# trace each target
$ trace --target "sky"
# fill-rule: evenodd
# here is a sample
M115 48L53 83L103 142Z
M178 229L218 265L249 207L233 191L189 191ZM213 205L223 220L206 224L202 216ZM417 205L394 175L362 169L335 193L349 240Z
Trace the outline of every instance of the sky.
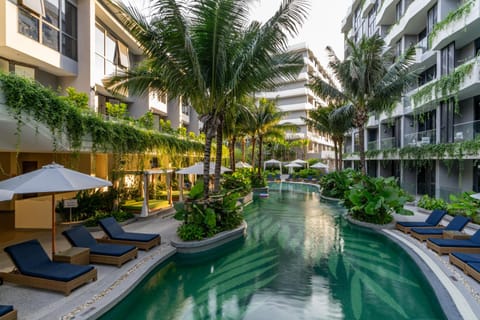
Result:
M354 1L350 0L309 0L310 4L310 13L305 22L297 37L288 42L293 45L299 43L306 42L308 46L314 53L322 65L327 66L328 60L325 49L328 46L332 47L339 58L343 58L344 45L343 36L341 32L341 21L346 16L347 8ZM281 0L252 0L252 5L251 12L252 18L261 21L265 21L274 14L274 12L280 7ZM139 7L145 7L149 0L121 0L125 2L135 3Z
M295 39L290 39L289 43L294 44L302 42L306 42L308 46L314 53L322 65L327 66L328 60L325 49L328 46L332 47L338 57L343 60L344 44L343 35L341 32L341 22L346 15L347 9L353 0L310 0L310 13L299 34ZM257 0L252 9L252 15L256 20L264 21L273 15L280 5L281 0Z

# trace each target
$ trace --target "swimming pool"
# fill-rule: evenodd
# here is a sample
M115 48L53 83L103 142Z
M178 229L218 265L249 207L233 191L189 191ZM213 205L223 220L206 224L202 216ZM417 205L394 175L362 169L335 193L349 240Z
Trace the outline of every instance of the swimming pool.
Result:
M207 254L188 256L177 255L157 268L130 294L119 304L101 318L103 319L322 319L446 319L428 282L411 258L395 243L383 235L350 225L342 216L343 210L337 206L320 202L315 188L305 185L283 183L273 185L269 197L257 199L245 209L245 218L248 224L247 237Z

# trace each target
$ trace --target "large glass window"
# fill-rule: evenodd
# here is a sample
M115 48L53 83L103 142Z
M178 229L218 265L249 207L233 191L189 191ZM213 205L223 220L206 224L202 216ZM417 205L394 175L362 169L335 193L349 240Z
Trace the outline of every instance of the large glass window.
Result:
M455 47L453 42L441 50L441 75L444 75L449 74L453 71L455 67L455 63L454 59L455 55Z
M19 7L18 12L18 32L55 50L73 59L77 59L77 8L67 0L23 0L18 2Z
M105 29L98 25L97 24L95 35L95 77L96 83L101 84L103 79L107 76L115 74L120 69L128 68L130 64L128 50L127 46L117 40Z
M433 29L433 28L437 22L437 4L435 4L427 13L427 35L431 33Z

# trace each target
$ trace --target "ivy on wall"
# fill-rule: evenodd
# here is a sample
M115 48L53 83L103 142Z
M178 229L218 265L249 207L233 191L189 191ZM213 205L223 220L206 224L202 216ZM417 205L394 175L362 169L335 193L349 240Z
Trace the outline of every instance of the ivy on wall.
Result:
M474 3L477 0L469 0L455 10L450 12L445 18L436 24L434 26L428 37L428 43L430 48L432 43L432 42L437 36L439 32L443 30L449 25L453 22L459 20L463 17L470 13Z
M58 144L65 134L72 151L77 152L81 151L83 142L91 139L92 145L92 152L100 151L124 154L163 151L173 154L192 152L203 152L204 145L197 141L188 140L184 137L141 128L128 123L106 121L99 115L91 111L76 107L69 100L57 95L57 93L27 78L0 73L0 89L4 92L6 105L9 112L17 121L17 130L16 134L20 140L22 123L29 118L45 125L52 132L53 146L53 151L57 150Z
M440 100L445 101L452 97L454 98L455 106L458 106L458 93L460 85L464 80L466 76L470 75L473 69L474 63L476 63L476 58L475 60L464 64L455 69L451 74L444 75L439 79L425 86L411 96L415 106L423 105L423 104Z

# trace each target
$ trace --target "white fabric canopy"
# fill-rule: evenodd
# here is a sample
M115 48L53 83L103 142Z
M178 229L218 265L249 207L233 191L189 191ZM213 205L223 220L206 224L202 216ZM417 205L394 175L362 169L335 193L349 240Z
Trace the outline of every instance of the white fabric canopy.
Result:
M480 200L480 193L478 193L470 195L471 197L475 199Z
M203 175L204 171L203 173L204 166L203 162L199 162L189 167L183 168L176 172L178 174L192 174ZM213 175L215 172L215 163L210 161L209 174ZM221 173L228 172L232 170L230 169L222 166L221 169Z
M274 159L269 159L271 160L264 161L264 171L266 168L267 164L275 165L279 165L280 170L280 172L282 168L282 164L281 161Z
M297 159L291 162L300 164L304 165L308 165L307 166L308 169L309 165L307 161L301 159Z
M95 188L103 187L112 185L110 181L91 176L83 173L65 168L61 165L53 163L34 171L11 178L0 182L0 189L5 189L11 191L16 194L35 193L52 193L52 254L55 253L55 201L54 202L55 193L62 192L76 191Z
M235 166L237 168L252 168L252 166L248 163L240 161L236 163Z
M0 190L0 201L4 201L11 200L13 198L14 192L9 190L2 190L4 189Z
M323 169L327 169L328 167L327 165L320 162L318 162L314 164L309 168Z
M288 168L289 168L289 174L293 173L293 168L299 168L304 167L300 164L295 162L292 162L290 163L284 166Z

